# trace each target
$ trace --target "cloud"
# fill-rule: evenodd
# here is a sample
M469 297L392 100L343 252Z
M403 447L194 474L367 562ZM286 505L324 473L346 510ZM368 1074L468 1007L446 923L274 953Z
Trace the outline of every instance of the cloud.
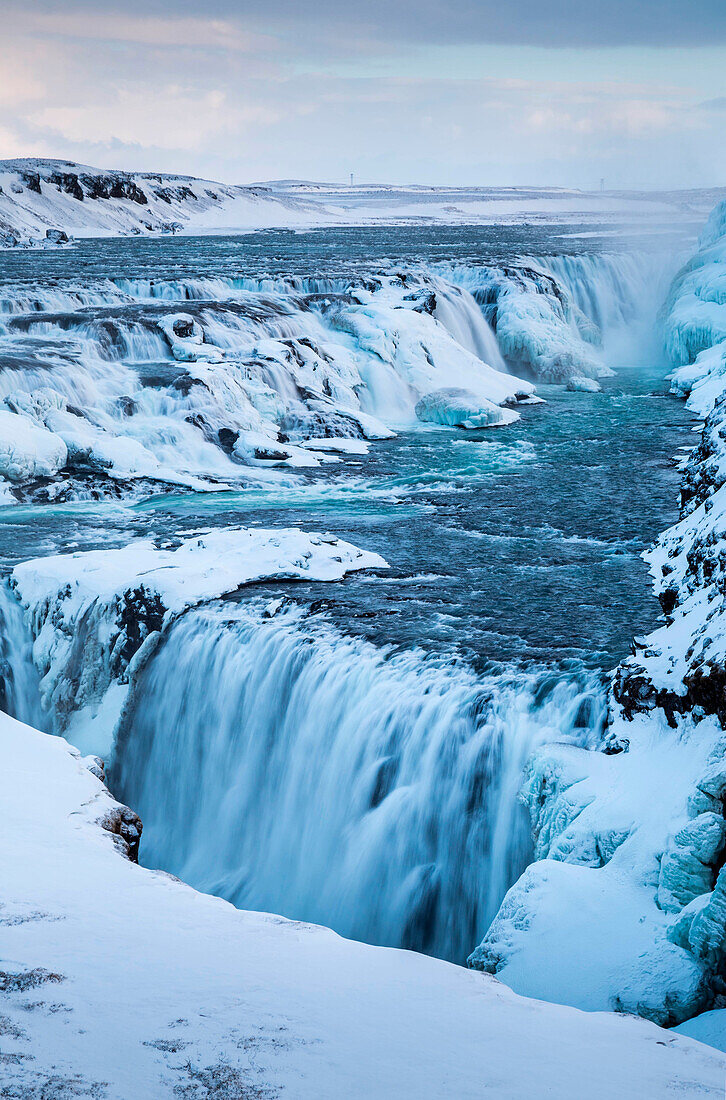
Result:
M275 50L277 41L272 37L247 31L238 21L211 16L167 17L128 14L124 11L66 10L65 5L62 10L34 10L32 16L26 11L16 12L12 22L13 31L35 37L46 36L109 42L122 42L145 46L157 46L170 49L184 48L221 50L248 53Z
M591 0L449 0L320 0L308 5L296 0L208 0L204 16L200 18L198 0L97 0L34 0L32 19L39 29L93 36L107 25L109 37L116 34L132 41L163 37L166 24L168 37L180 36L177 45L224 45L225 38L243 43L256 34L279 36L290 52L334 47L342 54L356 48L386 47L391 53L408 44L475 43L555 47L658 46L710 46L726 43L726 4L721 0ZM194 42L194 24L199 26L200 37ZM14 8L16 19L21 9Z
M6 0L0 51L0 156L39 155L66 157L105 167L184 172L235 182L287 176L344 179L352 169L360 179L438 183L548 183L591 187L605 174L610 186L709 184L726 173L726 150L719 134L722 88L721 48L726 12L724 0L696 0L690 7L668 0L528 0L452 0L445 6L438 0L320 0L308 5L282 0L126 0L35 0L31 10ZM710 49L646 50L633 44L695 44L703 38ZM628 50L596 49L626 41Z

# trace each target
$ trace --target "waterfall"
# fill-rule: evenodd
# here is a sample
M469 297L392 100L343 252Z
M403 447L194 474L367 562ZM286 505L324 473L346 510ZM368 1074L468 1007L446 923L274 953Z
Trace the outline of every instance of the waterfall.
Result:
M145 822L142 861L175 873L198 888L224 896L240 907L277 912L297 919L327 924L344 935L373 943L407 947L461 962L489 925L504 894L531 858L529 825L518 797L525 760L539 743L564 739L590 743L598 734L604 715L604 696L597 677L513 673L480 678L461 665L409 651L399 652L347 636L295 608L266 619L258 606L200 609L178 620L136 684L111 773L115 794L135 807Z
M0 710L21 721L40 729L47 729L49 717L41 710L39 677L33 662L31 634L26 625L21 607L6 583L0 583Z
M657 315L679 263L679 257L673 252L633 252L629 253L603 253L549 256L530 261L534 266L552 275L582 313L597 326L602 335L605 361L612 366L628 363L636 365L661 361L662 343L657 324Z
M499 348L495 334L469 291L462 287L456 287L441 280L437 285L436 294L437 301L435 316L461 345L495 369L506 372L508 368Z

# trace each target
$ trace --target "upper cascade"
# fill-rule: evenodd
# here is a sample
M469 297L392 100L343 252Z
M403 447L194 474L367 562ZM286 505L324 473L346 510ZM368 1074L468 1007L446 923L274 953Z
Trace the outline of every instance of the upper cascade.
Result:
M509 374L490 328L468 292L425 273L397 273L342 279L191 278L178 280L104 279L84 286L66 282L41 287L5 286L0 303L0 416L3 422L0 461L0 489L7 504L26 496L42 500L146 492L153 481L200 491L266 482L278 467L316 467L340 454L339 439L365 440L390 436L393 428L423 421L476 428L508 423L517 418L516 404L533 398L534 384Z

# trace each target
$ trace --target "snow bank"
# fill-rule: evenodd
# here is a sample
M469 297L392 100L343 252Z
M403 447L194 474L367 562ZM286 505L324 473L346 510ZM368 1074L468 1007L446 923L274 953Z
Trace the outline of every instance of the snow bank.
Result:
M195 234L237 233L269 228L309 228L334 225L503 223L536 220L610 223L615 214L627 220L653 217L659 229L663 219L688 222L704 201L704 192L676 193L648 196L641 193L606 195L554 188L451 188L371 186L355 187L293 181L273 181L250 186L230 185L189 176L104 170L65 160L23 158L0 161L0 246L54 244L64 233L90 237L188 232Z
M479 1098L484 1090L503 1098L555 1094L563 1099L657 1096L672 1092L720 1097L725 1065L723 1056L687 1038L665 1034L648 1022L607 1015L594 1015L523 999L488 977L423 956L349 942L324 929L268 915L241 912L219 899L202 895L165 874L142 869L128 860L139 829L133 814L114 803L102 783L97 762L83 759L68 744L0 715L0 798L7 817L0 866L3 885L4 963L2 994L5 1088L20 1093L46 1088L50 1080L68 1096L105 1095L110 1100L161 1100L179 1095L270 1096L281 1094L318 1100L401 1096Z
M312 226L336 220L301 198L271 192L265 188L232 186L186 176L102 170L73 162L32 158L0 161L0 242L7 245L51 243L67 234L77 237L98 237L180 232L186 229L207 232L233 226L240 232L275 226L284 227Z
M707 1012L687 1021L675 1029L679 1033L690 1037L726 1053L726 1009L720 1009Z
M174 548L159 548L150 540L134 542L122 549L49 556L17 565L10 582L27 615L34 641L33 656L40 673L44 705L59 728L67 731L84 750L105 753L111 749L116 722L128 694L129 679L153 650L169 623L189 608L263 579L339 580L351 570L386 567L382 558L329 535L308 534L296 529L216 529L184 541ZM94 719L102 712L105 720L94 728Z
M516 991L592 1010L615 1009L640 1014L668 1027L705 1008L711 993L706 970L689 952L669 939L670 913L656 904L667 877L664 853L669 839L694 820L690 797L720 733L713 721L684 726L675 737L662 715L614 724L609 735L628 739L627 752L607 753L556 745L541 750L530 763L523 795L529 810L535 844L536 861L509 892L487 934L468 964L496 974ZM721 850L718 838L713 851L700 853L709 862L691 861L711 883Z
M20 482L43 476L48 477L57 473L66 464L67 452L64 442L56 435L34 424L30 424L20 416L12 412L0 409L0 475L11 482Z

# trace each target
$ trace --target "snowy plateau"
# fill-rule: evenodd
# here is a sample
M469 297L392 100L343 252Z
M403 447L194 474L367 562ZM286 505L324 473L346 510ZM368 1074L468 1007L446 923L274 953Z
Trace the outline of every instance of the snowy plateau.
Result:
M719 193L643 196L518 189L349 188L287 180L241 188L178 176L106 172L59 160L0 162L0 382L0 813L0 1094L14 1100L162 1100L473 1098L722 1097L726 1066L726 206ZM510 660L504 620L537 594L538 577L570 569L570 553L601 553L606 578L639 565L644 543L621 533L598 541L533 523L528 485L557 476L575 455L579 480L598 474L621 429L635 436L658 400L698 434L661 477L680 477L680 512L645 553L663 619L610 662L605 641L589 665L568 636L556 663L540 663L549 641L533 634ZM667 222L681 234L677 248L521 249L489 261L422 251L416 232L426 227L500 226L526 236L532 222L585 234L644 219L654 240ZM415 235L405 257L346 236L351 257L330 260L324 233L387 225ZM668 355L670 395L622 386L617 372L637 336L639 356ZM486 581L518 536L528 542L510 587L489 598ZM510 516L500 529L480 520L472 487ZM230 232L250 241L247 265L228 262ZM630 591L610 579L614 620L626 614ZM716 201L696 248L680 240ZM482 640L479 665L459 641L466 631ZM208 242L222 242L224 262L209 261Z

